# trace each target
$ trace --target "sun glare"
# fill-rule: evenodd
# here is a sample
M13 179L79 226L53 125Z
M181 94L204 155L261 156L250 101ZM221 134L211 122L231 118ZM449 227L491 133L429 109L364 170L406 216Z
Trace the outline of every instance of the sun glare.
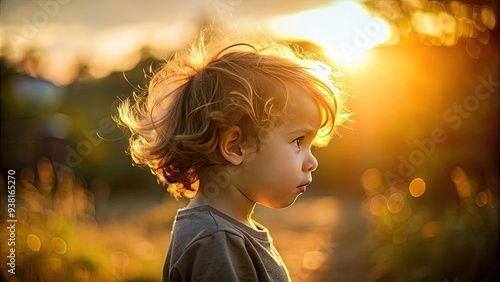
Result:
M353 66L366 60L368 51L370 49L389 40L391 36L391 31L389 26L384 20L374 17L362 6L356 2L346 1L340 1L328 7L303 12L291 15L273 18L268 23L269 30L278 36L298 40L308 40L321 46L327 53L334 63L347 67Z

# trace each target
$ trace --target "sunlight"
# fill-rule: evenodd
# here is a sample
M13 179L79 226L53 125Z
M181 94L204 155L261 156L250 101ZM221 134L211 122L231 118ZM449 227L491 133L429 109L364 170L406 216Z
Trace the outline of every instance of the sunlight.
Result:
M141 58L140 49L141 47L146 45L146 40L150 34L142 30L136 26L130 26L126 26L111 28L98 34L96 37L96 44L91 48L92 52L89 64L89 72L95 77L103 77L114 71L126 71L131 69L138 64ZM130 40L132 38L135 40Z
M357 3L349 1L342 1L331 6L319 9L306 11L292 15L273 18L268 23L269 30L279 36L289 38L296 40L307 40L319 45L323 48L334 63L346 67L354 66L366 60L367 58L368 50L389 40L391 36L391 31L389 26L384 20L374 17L368 13L366 9Z

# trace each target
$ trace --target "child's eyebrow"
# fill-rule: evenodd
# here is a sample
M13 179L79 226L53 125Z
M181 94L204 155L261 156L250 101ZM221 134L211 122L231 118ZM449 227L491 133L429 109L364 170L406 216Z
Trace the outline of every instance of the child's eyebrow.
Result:
M291 131L288 132L289 135L301 134L306 135L315 135L316 133L316 131L310 128L298 128L300 129L295 129Z

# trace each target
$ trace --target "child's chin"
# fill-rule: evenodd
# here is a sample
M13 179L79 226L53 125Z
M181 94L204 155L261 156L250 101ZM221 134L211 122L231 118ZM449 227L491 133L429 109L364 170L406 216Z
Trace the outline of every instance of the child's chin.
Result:
M300 195L300 194L291 200L280 202L276 202L265 204L261 204L269 208L279 209L282 208L286 208L292 205Z

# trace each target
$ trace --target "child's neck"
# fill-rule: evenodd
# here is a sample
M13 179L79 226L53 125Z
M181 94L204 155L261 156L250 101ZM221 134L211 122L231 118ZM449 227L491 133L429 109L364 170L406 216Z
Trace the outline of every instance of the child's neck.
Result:
M200 175L200 184L198 192L194 198L190 202L187 206L187 208L191 208L203 205L209 205L235 219L256 230L258 230L251 218L256 204L244 195L233 185L229 179L229 174L225 173L223 169L215 169L215 166L214 169L206 172L202 175ZM222 176L218 180L216 176Z

